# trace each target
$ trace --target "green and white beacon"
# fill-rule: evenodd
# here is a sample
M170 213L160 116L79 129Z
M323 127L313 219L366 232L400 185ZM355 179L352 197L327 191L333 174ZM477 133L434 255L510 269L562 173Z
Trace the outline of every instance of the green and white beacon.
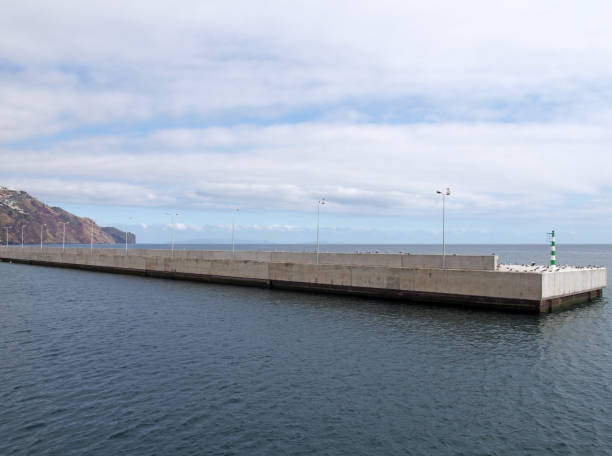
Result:
M550 265L552 266L556 265L556 243L555 230L552 230L551 237L551 248Z

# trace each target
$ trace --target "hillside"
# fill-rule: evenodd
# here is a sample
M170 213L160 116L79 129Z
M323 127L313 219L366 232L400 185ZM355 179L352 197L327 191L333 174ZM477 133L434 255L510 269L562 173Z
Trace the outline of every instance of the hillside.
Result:
M125 243L126 232L113 227L101 227L102 231L109 235L113 238L116 243ZM128 244L135 244L135 234L128 232L127 235L127 240Z
M0 186L0 242L3 246L6 242L6 228L8 228L8 244L21 244L22 227L25 244L40 244L41 228L43 235L43 242L47 244L62 243L63 227L66 222L66 244L90 244L92 225L93 223L93 243L98 244L112 244L125 242L125 233L113 227L100 227L90 219L76 216L58 207L50 207L24 191L12 190ZM128 243L135 243L135 237L134 233L128 233Z

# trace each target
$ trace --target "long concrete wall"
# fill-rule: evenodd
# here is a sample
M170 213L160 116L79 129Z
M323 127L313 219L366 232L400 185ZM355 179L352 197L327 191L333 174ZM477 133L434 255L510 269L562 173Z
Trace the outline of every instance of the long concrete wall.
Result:
M329 262L344 261L349 264L312 264L307 261L297 262L288 261L293 259L306 260L303 255L272 256L278 252L264 252L254 260L216 258L217 252L186 251L176 252L174 256L154 250L134 250L126 252L118 249L99 249L91 251L84 249L44 249L9 247L0 249L0 259L31 263L157 276L221 282L238 283L271 287L290 288L358 294L421 301L464 304L485 307L539 311L549 311L577 300L588 300L601 295L601 289L607 285L607 271L603 269L564 271L540 273L527 272L521 273L490 270L448 269L404 266L404 257L397 255L391 259L383 255L359 256L350 264L351 254L329 254ZM362 264L364 259L374 264ZM267 261L270 257L279 261ZM391 267L386 262L393 262Z
M255 261L281 263L316 264L317 260L316 253L308 252L238 251L234 254L230 251L182 250L171 251L167 250L143 249L128 249L127 253L124 249L114 248L110 249L104 248L93 249L81 248L68 248L46 247L41 250L47 252L57 253L61 250L65 254L88 256L93 254L99 256L136 256L183 259L218 260L232 260ZM442 268L442 255L408 254L354 253L319 253L319 264L336 265L351 265L425 268L429 269ZM498 257L494 255L446 255L446 269L479 270L493 270L497 268ZM25 247L23 251L40 252L39 247ZM10 251L18 250L22 247L8 247Z

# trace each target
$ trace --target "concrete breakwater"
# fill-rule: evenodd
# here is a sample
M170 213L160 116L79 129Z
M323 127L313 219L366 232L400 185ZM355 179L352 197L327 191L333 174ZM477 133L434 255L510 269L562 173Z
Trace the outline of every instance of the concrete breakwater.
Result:
M403 300L409 302L424 302L537 312L548 312L600 297L607 284L607 270L603 268L572 268L522 272L499 267L497 256L447 255L446 268L442 269L441 255L321 253L318 262L315 253L283 252L238 252L234 255L226 251L189 251L100 249L68 248L0 247L0 260L24 263L75 268L158 277L298 290L348 294Z

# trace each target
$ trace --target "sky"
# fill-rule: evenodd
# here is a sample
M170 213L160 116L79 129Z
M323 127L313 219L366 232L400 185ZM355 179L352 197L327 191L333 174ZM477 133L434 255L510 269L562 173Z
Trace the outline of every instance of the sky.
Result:
M442 234L442 199L435 190L452 189L445 203L446 237L449 243L544 243L550 230L557 230L558 243L609 243L612 232L611 178L612 162L612 1L388 1L154 1L0 1L0 185L26 191L45 202L93 219L101 225L127 226L144 243L167 242L172 224L177 242L230 242L233 218L237 242L311 243L316 239L318 199L325 198L328 203L320 207L321 243L438 243Z

